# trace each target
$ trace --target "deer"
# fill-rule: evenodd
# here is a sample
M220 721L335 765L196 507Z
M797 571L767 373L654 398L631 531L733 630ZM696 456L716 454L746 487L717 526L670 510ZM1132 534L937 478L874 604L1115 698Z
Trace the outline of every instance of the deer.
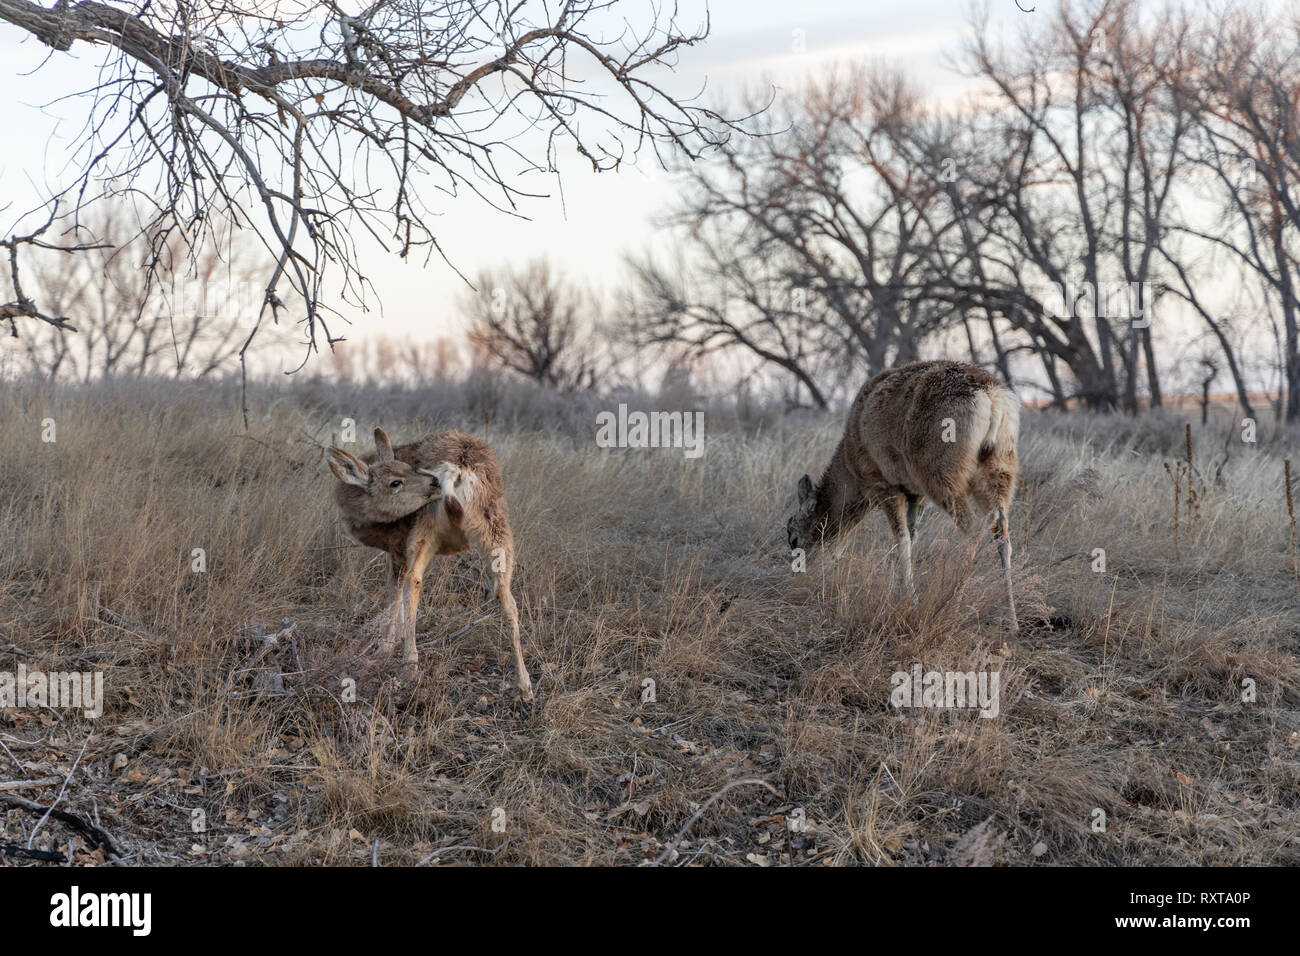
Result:
M805 555L851 530L873 509L882 508L894 536L905 587L912 591L912 546L919 509L927 500L948 513L961 533L969 536L975 521L971 500L984 516L991 515L1002 566L1011 633L1019 631L1012 582L1008 515L1017 479L1020 400L1005 383L976 365L944 360L916 362L883 371L869 380L857 394L847 418L844 434L817 484L806 474L797 480L797 509L786 525L790 550L803 549Z
M347 534L359 543L388 553L391 619L380 650L390 656L397 651L397 632L400 624L403 660L409 667L418 663L415 624L425 569L431 557L475 549L483 567L488 596L496 595L509 627L517 672L517 687L525 699L532 699L532 687L522 651L517 606L510 590L514 567L514 547L498 459L490 446L480 439L456 430L442 431L394 448L385 430L374 429L375 451L358 457L331 444L327 452L329 467L338 481L334 494Z

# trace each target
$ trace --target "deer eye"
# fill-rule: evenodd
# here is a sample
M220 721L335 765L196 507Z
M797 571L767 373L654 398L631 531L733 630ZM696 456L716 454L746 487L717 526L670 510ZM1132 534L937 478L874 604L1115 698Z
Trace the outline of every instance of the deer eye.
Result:
M397 489L401 487L403 483L400 479L395 479L390 482L390 488Z

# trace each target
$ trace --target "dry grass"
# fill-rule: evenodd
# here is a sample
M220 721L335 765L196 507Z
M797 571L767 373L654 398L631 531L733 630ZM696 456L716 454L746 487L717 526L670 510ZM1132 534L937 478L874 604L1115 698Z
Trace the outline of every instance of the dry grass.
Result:
M1026 418L1023 485L1013 517L1017 585L1027 630L1004 648L999 571L991 543L972 553L937 511L922 518L915 607L895 585L883 518L870 517L842 557L792 574L781 531L795 476L822 464L837 437L837 421L712 428L701 461L671 450L597 450L590 427L532 428L508 414L483 427L479 397L418 417L419 394L259 395L261 415L243 435L234 393L210 387L108 385L76 392L5 386L0 397L0 669L103 670L107 711L98 722L51 710L0 710L0 781L64 775L87 744L59 807L100 821L135 863L341 864L537 864L738 863L1278 864L1300 862L1300 602L1292 581L1281 455L1200 432L1197 520L1183 516L1176 560L1166 462L1182 456L1182 419ZM447 424L473 429L501 455L521 565L516 587L538 704L524 704L510 687L504 626L478 592L472 559L435 559L421 604L421 666L414 680L358 655L383 599L385 568L378 552L342 544L317 439L347 416L405 439ZM890 676L919 662L928 670L998 670L1001 715L892 709ZM285 691L253 694L255 675L237 673L256 646L245 627L295 620L294 637L258 663ZM89 863L104 856L52 819L34 842ZM0 804L0 843L24 843L36 817ZM756 780L731 788L690 822L697 808L731 781ZM42 443L40 421L55 418L57 442ZM205 549L207 572L191 572L192 549ZM23 791L48 806L59 786ZM1092 571L1094 548L1105 548L1106 571ZM1242 702L1242 679L1254 681L1257 700ZM203 810L207 829L193 833L193 810Z

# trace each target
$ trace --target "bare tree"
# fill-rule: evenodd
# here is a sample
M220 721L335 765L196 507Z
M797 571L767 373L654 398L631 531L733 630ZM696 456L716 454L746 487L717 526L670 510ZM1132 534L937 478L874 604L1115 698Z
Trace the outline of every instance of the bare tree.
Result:
M556 172L558 152L566 143L599 170L614 168L647 145L661 162L673 151L693 155L725 139L735 124L665 90L666 75L681 49L703 40L708 26L683 29L675 7L601 0L575 0L554 4L533 0L384 0L346 7L334 0L60 1L48 8L30 0L0 0L0 19L62 53L89 43L112 51L97 81L85 94L87 122L78 147L79 173L60 195L60 213L76 220L86 202L128 190L148 211L143 232L160 248L178 234L193 249L222 221L249 228L261 239L269 258L258 320L281 306L285 284L300 297L308 349L333 340L322 283L328 268L338 269L344 302L364 302L367 284L358 257L358 237L367 235L401 255L443 253L432 226L433 198L473 193L510 213L525 194L516 175L529 170ZM45 318L49 312L19 292L0 318ZM153 260L146 273L160 276L160 261Z
M985 115L987 136L1004 146L993 177L980 182L983 203L998 211L982 254L993 285L1009 299L1008 318L1032 340L1050 366L1062 362L1077 383L1078 397L1092 408L1138 410L1138 382L1144 378L1149 399L1157 405L1161 396L1149 325L1156 299L1164 291L1160 252L1174 189L1185 161L1180 147L1192 125L1190 112L1164 79L1185 59L1188 25L1174 14L1144 18L1134 0L1064 0L1038 30L1025 34L1013 50L996 45L982 20L965 50L965 66L996 94L995 107ZM1061 309L1049 305L1047 289L1060 290ZM1127 301L1101 301L1104 294L1119 288Z
M335 345L328 356L332 374L343 381L372 382L393 385L401 384L418 388L432 381L444 381L455 376L461 369L461 347L450 336L440 336L432 340L415 340L384 335L376 338L351 339Z
M902 146L914 128L928 124L919 96L899 73L860 65L828 72L764 115L760 137L733 140L718 151L716 159L685 170L689 188L671 221L684 235L692 268L658 266L646 259L633 264L642 302L638 331L643 343L685 342L698 354L724 349L743 352L800 383L815 404L824 407L837 383L917 358L924 339L955 320L924 294L930 281L943 193L938 168L928 168Z
M607 362L600 355L607 344L602 338L599 300L593 294L568 281L545 259L532 262L522 269L485 273L478 278L478 293L467 299L466 310L472 320L468 335L471 347L489 362L548 386L568 389L594 387Z
M1285 395L1281 405L1287 422L1300 420L1300 261L1297 257L1297 242L1300 238L1300 133L1295 106L1300 100L1300 21L1283 25L1249 10L1234 9L1203 32L1197 58L1187 77L1188 94L1197 111L1198 135L1190 156L1202 169L1210 171L1222 214L1214 224L1182 224L1179 231L1210 244L1257 281L1268 305L1277 307L1282 319L1280 362ZM1246 414L1253 415L1239 368L1224 331L1225 322L1183 276L1182 296L1198 311L1221 341Z
M1022 348L1037 355L1057 404L1077 397L1093 407L1137 410L1140 381L1154 404L1161 396L1149 322L1156 297L1163 292L1160 253L1176 181L1187 162L1180 148L1195 121L1164 79L1186 55L1186 24L1176 19L1141 21L1130 0L1066 1L1010 51L995 46L979 22L965 62L992 94L979 110L960 114L931 110L900 73L861 66L826 74L764 120L765 137L733 141L720 150L718 162L696 165L686 173L692 189L675 221L710 275L705 294L692 296L677 277L638 267L638 282L662 319L646 326L651 341L690 341L698 348L741 347L795 376L820 405L827 389L810 382L831 356L848 372L857 363L869 373L917 357L924 342L949 328L961 328L974 361L983 361L983 341L992 345L992 363L1011 380L1011 356ZM1052 289L1060 290L1061 307L1051 304ZM803 294L801 310L786 304Z
M671 352L677 365L686 366L715 355L739 353L753 361L753 373L776 372L789 406L805 405L804 394L814 407L827 408L837 383L846 379L857 351L844 348L822 300L810 301L790 284L787 270L749 255L725 230L712 223L702 223L692 234L690 265L681 256L671 262L656 261L652 256L631 259L628 264L634 284L619 334L639 350L659 356Z
M138 235L130 223L129 209L102 207L95 216L95 228L83 227L79 255L68 255L60 249L40 248L32 257L30 271L36 295L63 319L63 324L13 325L6 350L18 356L15 366L45 378L87 381L103 376L150 375L196 378L229 371L237 364L246 335L256 318L260 296L255 250L247 243L228 236L220 247L212 244L196 252L183 248L179 237L160 245ZM141 262L157 255L166 264L182 261L191 264L184 272L171 273L165 285L149 282ZM264 345L282 340L284 336L263 336Z
M1136 0L1061 0L1008 45L999 41L978 17L960 62L981 88L964 110L929 108L898 73L864 66L828 73L765 114L758 127L763 136L730 141L710 161L687 168L682 205L670 220L683 240L681 260L663 264L644 258L633 262L635 332L643 344L743 354L824 406L845 379L913 358L927 342L951 331L963 336L973 361L995 365L1006 379L1046 388L1057 408L1076 400L1094 409L1133 412L1163 400L1156 334L1171 344L1184 330L1167 320L1205 321L1246 414L1252 414L1248 378L1237 353L1253 312L1225 300L1221 265L1226 258L1248 282L1253 272L1276 331L1288 417L1300 413L1300 275L1296 244L1300 148L1294 105L1300 101L1300 25L1235 9L1226 17L1141 6ZM1013 378L1013 357L1027 352L1041 364L1041 376ZM1221 205L1223 215L1207 215L1206 199Z

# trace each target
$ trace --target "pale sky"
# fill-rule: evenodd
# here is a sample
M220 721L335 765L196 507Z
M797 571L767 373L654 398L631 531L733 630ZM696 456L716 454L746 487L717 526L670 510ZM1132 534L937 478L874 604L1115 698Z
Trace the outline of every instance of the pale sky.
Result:
M964 0L805 0L797 5L784 0L714 0L708 5L713 29L707 42L683 52L673 91L686 96L696 91L707 78L708 89L725 97L768 77L779 86L792 84L828 62L863 57L884 59L908 69L938 96L960 91L965 82L943 66L943 52L955 50L966 29L968 6ZM672 204L673 180L653 165L653 157L644 153L638 164L597 175L575 160L563 172L563 206L554 178L536 178L531 189L552 194L523 208L527 220L504 216L472 197L449 203L436 228L439 240L459 269L472 279L481 269L517 264L545 254L568 273L597 287L612 288L620 282L622 257L654 245L653 220ZM84 118L84 100L53 101L61 95L94 86L100 51L80 44L70 54L56 53L32 75L50 50L5 24L0 27L0 129L8 131L0 158L0 207L13 203L0 217L0 230L7 234L16 212L33 207L39 195L61 185L76 171L60 166ZM364 315L345 310L355 323L344 332L353 341L376 335L427 338L459 333L458 304L468 289L444 263L406 263L376 247L365 251L364 268L376 287L382 309ZM994 20L1012 24L1024 16L1009 0L994 3ZM682 3L682 23L693 23L701 4ZM803 31L805 52L793 53L795 30ZM629 14L645 9L641 0L628 0Z

